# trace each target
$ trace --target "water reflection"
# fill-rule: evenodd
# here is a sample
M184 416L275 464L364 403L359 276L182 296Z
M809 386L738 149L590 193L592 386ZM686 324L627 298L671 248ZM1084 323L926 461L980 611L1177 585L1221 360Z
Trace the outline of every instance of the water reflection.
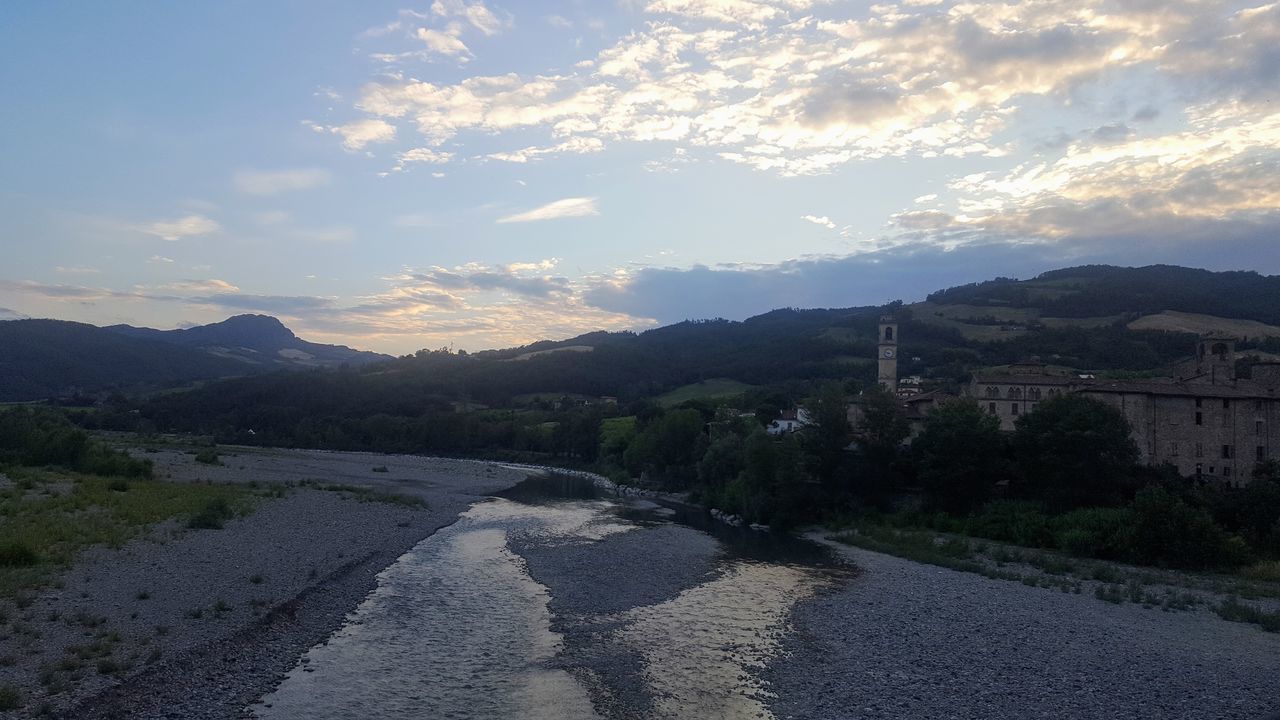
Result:
M839 581L842 576L814 544L707 523L701 513L644 502L622 503L601 498L579 479L539 478L472 508L456 523L422 542L379 576L378 586L330 641L311 649L278 689L252 708L258 718L597 718L600 711L611 717L770 718L756 673L777 652L788 614L796 602ZM673 519L714 535L725 554L715 576L667 601L621 611L560 618L559 628L580 641L566 648L564 636L552 631L548 589L531 578L522 558L512 552L512 540L553 548L570 545L588 549L603 538L670 524ZM641 694L621 706L607 698L620 699L634 679ZM601 657L635 658L635 663L590 662ZM593 709L591 698L604 703Z
M507 535L514 527L555 536L570 534L593 538L628 526L603 521L599 509L591 506L534 509L501 499L476 505L456 523L425 540L380 575L378 588L362 603L346 626L325 644L312 649L276 691L254 708L257 718L596 718L585 691L568 673L548 667L560 648L561 637L551 632L547 590L528 577L521 559L507 549Z

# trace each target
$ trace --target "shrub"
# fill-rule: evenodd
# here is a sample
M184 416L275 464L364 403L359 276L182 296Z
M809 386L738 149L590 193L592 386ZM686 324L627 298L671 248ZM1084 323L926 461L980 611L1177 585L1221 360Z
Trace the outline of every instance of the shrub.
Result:
M16 687L7 684L5 685L0 685L0 710L18 710L22 705L22 694Z
M1016 501L997 501L987 505L980 513L969 518L965 525L964 532L968 534L1028 547L1050 547L1054 541L1049 519L1036 504Z
M195 455L195 461L199 463L210 465L221 465L221 463L217 449L208 449L202 450Z
M225 498L214 498L205 503L205 505L188 520L188 527L192 529L223 529L226 520L233 518L235 514Z
M1150 486L1138 492L1134 500L1132 538L1129 548L1129 560L1139 563L1187 569L1207 569L1238 566L1247 563L1247 547L1239 538L1229 539L1225 531L1215 524L1208 512L1200 508L1194 508L1172 493L1160 486Z
M1076 557L1089 557L1105 559L1122 559L1130 542L1130 536L1133 520L1133 512L1127 509L1094 508L1074 511L1053 519L1055 545L1060 549Z
M30 567L36 565L39 561L39 557L33 548L23 541L10 541L0 545L0 567Z
M1280 633L1280 612L1268 612L1255 607L1243 604L1234 598L1229 598L1216 608L1215 611L1221 618L1234 622L1259 624L1267 632Z

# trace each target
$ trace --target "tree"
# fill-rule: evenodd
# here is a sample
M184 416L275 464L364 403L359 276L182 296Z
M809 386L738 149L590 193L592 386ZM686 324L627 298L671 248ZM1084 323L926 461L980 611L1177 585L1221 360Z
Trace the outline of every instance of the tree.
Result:
M1131 489L1132 470L1138 458L1138 450L1131 436L1130 426L1120 411L1102 401L1076 394L1065 394L1042 402L1036 411L1018 418L1013 441L1018 473L1012 488L1027 499L1041 500L1054 512L1085 506L1113 506L1123 502Z
M970 399L957 399L942 405L927 418L922 432L913 442L911 448L916 464L917 476L928 494L930 503L945 511L963 514L982 505L990 498L995 482L1001 474L1003 441L999 420Z
M896 464L904 442L910 435L910 426L900 402L894 394L878 385L862 393L859 401L861 416L854 434L860 450L858 466L852 474L851 493L876 504L884 504L897 481Z
M836 382L826 382L820 387L818 392L807 405L813 423L802 430L803 446L808 455L814 475L826 485L830 485L844 456L851 439L851 429L848 419L848 404L842 388Z

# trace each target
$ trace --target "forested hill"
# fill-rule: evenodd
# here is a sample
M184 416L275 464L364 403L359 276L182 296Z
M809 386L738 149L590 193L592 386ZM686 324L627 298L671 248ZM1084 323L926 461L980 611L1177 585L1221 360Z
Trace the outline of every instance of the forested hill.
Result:
M276 318L262 315L238 315L218 323L166 331L122 325L109 326L103 329L127 336L160 341L176 345L200 349L212 354L237 359L250 364L261 364L276 369L286 369L292 365L308 367L335 367L342 364L358 365L392 359L384 354L357 350L344 346L314 343L302 340Z
M0 320L0 402L25 401L102 393L106 391L141 391L186 384L191 382L285 369L305 369L390 360L388 356L302 341L273 317L244 315L214 324L182 330L164 331L119 325L108 328L57 320Z
M1083 318L1131 314L1144 315L1172 311L1251 320L1280 325L1280 276L1266 276L1253 272L1219 272L1164 265L1133 268L1095 265L1054 270L1025 281L1003 278L946 289L930 295L928 301L935 303L1036 309L1045 317Z

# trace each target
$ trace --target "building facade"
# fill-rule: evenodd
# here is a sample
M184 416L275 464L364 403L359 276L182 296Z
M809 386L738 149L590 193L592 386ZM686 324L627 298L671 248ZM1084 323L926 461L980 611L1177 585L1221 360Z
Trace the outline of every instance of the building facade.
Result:
M1024 372L1006 372L976 376L969 390L971 396L1000 419L1002 429L1013 430L1018 417L1035 410L1037 403L1058 394L1070 392L1086 395L1118 408L1128 421L1143 463L1175 466L1180 474L1238 486L1248 482L1257 463L1280 459L1280 363L1260 363L1253 366L1251 379L1236 378L1234 341L1222 338L1206 338L1198 344L1195 357L1175 377L1128 381L1111 381L1075 376L1054 376L1027 366Z

